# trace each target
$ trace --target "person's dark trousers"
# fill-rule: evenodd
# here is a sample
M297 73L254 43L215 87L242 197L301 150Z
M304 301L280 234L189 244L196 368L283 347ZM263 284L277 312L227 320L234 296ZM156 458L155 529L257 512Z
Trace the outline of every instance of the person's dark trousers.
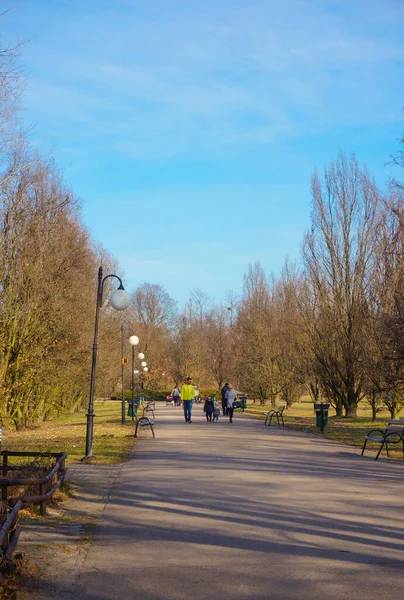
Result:
M232 423L234 409L233 407L231 408L227 408L227 413L229 417L229 422Z
M183 400L185 422L189 422L191 421L192 411L192 407L193 401L191 400Z
M227 416L227 409L228 411L225 401L222 401L222 408L223 416Z
M206 417L207 421L210 421L211 423L212 419L212 413L206 413Z

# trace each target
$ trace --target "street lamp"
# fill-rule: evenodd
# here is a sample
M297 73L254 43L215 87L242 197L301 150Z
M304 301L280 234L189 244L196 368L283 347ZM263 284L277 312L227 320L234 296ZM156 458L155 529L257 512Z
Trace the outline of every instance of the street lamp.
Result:
M92 361L90 385L90 392L87 418L85 459L96 459L92 454L94 415L94 401L95 379L96 367L99 317L99 310L102 306L103 292L104 283L109 278L117 278L120 284L117 290L112 293L109 299L109 303L114 309L119 311L124 310L128 307L131 301L129 295L125 290L123 286L122 281L116 274L110 274L104 277L102 266L100 266L98 272L98 281L96 303L96 308L94 334L94 338L92 354Z
M233 322L233 306L231 303L231 305L227 307L227 309L230 313L230 325L232 328Z
M132 335L129 339L129 343L131 344L132 348L132 355L131 376L131 397L132 405L133 407L134 399L134 372L135 350L135 346L139 344L139 339L136 335Z

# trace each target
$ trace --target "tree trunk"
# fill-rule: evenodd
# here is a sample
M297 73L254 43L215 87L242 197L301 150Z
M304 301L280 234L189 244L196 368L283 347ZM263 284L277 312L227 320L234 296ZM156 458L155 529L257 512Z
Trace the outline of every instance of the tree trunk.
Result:
M336 411L336 417L342 417L343 415L343 405L341 401L337 401L336 403L335 401L335 405L334 407Z
M276 403L276 394L269 392L269 396L270 402L272 407L275 407Z
M376 404L372 402L371 409L372 407L372 422L375 422L377 417L377 408Z
M356 404L352 406L347 404L345 408L345 416L349 418L353 418L357 417L357 408Z

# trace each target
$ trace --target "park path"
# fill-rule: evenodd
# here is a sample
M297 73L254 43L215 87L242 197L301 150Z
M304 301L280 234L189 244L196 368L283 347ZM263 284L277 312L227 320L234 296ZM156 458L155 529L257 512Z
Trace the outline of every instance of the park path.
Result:
M155 440L145 432L118 473L103 512L97 534L73 580L67 582L62 573L54 588L55 598L86 600L313 600L383 600L389 597L402 598L404 586L404 464L360 457L357 449L276 426L264 427L263 422L237 414L232 425L221 416L219 423L206 423L200 406L194 408L193 423L184 424L180 408L157 406Z

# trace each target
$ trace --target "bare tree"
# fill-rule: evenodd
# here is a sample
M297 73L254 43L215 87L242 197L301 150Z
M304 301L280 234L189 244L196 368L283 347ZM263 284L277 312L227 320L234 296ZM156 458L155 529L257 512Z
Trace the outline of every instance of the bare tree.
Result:
M244 277L243 297L241 301L236 324L233 329L237 335L238 341L236 348L236 367L238 387L264 404L269 398L274 403L280 388L277 348L274 330L275 316L275 307L273 299L273 284L271 287L259 262L249 266L248 272Z
M404 200L402 194L397 192L397 187L384 204L383 217L378 228L379 240L368 306L368 334L366 338L366 361L367 367L366 390L371 401L373 410L377 410L377 406L381 401L387 406L393 419L403 405L404 377L404 294L403 290L404 262Z
M170 336L176 324L177 307L175 302L162 286L145 282L132 293L133 304L132 309L128 316L131 328L140 338L139 349L145 352L148 369L147 375L142 375L148 388L153 389L160 387L163 377L163 373L171 373L171 341Z
M207 319L206 328L206 337L209 350L209 361L211 373L216 383L219 391L225 382L231 380L234 375L234 356L236 341L233 333L227 322L227 308L222 306L212 310Z
M225 300L226 306L229 316L229 321L230 327L232 327L237 315L237 312L239 304L239 299L237 294L234 291L230 290L225 293Z
M293 402L297 401L301 396L303 380L302 376L303 370L303 352L302 333L303 327L299 305L299 291L301 284L300 276L295 265L286 258L281 275L275 286L274 302L275 308L274 332L277 346L276 358L279 375L279 384L280 396L286 403L287 407L291 406Z
M363 398L364 360L363 341L366 335L367 300L369 292L369 275L375 255L380 214L380 198L374 182L365 170L360 168L354 156L349 159L341 154L338 159L325 169L323 180L315 172L312 183L313 206L311 231L305 237L303 251L306 277L311 290L310 298L315 325L316 346L315 351L319 377L325 392L342 402L347 416L355 416L358 402Z
M23 42L17 44L13 46L6 45L0 35L0 150L3 155L8 148L12 149L15 143L18 121L18 117L20 105L20 99L24 77L24 72L19 63L20 52Z

